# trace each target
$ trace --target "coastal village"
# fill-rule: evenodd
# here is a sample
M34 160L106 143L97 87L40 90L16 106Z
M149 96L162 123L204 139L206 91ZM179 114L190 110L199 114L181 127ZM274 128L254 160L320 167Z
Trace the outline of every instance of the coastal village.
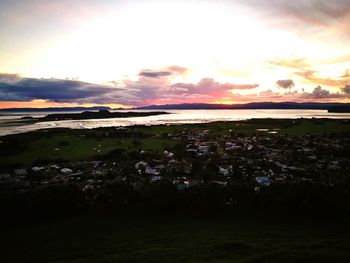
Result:
M42 166L20 167L0 172L0 186L3 190L13 192L21 192L50 185L74 184L91 196L91 202L104 190L106 185L116 183L124 183L134 188L135 192L142 192L145 187L158 181L171 182L180 192L195 185L209 183L225 186L233 183L250 185L257 192L265 187L269 187L273 184L285 184L301 181L315 182L332 186L334 184L346 180L345 175L350 171L350 155L349 157L350 142L349 138L338 136L315 136L311 135L297 136L280 135L277 131L262 130L253 136L248 136L230 131L230 135L218 136L210 136L210 130L204 130L196 131L185 129L177 133L163 133L152 136L157 137L161 136L178 143L173 149L158 152L148 151L141 149L132 157L125 158L125 154L121 151L113 157L107 159L58 163L50 163ZM128 128L122 128L124 133L134 132Z

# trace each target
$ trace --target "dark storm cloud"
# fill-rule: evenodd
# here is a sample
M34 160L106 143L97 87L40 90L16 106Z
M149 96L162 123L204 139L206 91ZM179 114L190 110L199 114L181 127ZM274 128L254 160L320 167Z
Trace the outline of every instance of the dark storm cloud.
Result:
M0 81L0 101L29 101L35 99L40 99L58 102L79 101L80 99L84 99L104 95L111 92L111 88L101 85L97 85L85 82L73 80L49 79L21 78L16 75L12 76L12 77L5 74L1 74Z
M294 81L290 79L285 79L287 80L278 80L276 83L279 87L287 89L291 88L295 85Z

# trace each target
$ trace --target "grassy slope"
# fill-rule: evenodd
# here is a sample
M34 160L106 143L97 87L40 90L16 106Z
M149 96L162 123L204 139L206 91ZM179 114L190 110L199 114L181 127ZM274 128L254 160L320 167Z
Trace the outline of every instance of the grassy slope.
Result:
M158 151L170 147L174 144L172 141L160 139L152 138L143 139L140 146L136 146L132 143L132 139L108 138L97 139L91 138L83 138L75 135L65 134L60 134L49 137L45 137L26 143L26 149L17 154L5 156L0 158L0 163L20 163L26 165L30 164L36 160L41 159L50 159L54 160L60 158L71 161L80 160L86 160L92 158L93 156L107 153L112 150L118 148L122 148L131 151L141 149ZM59 142L67 142L67 145L62 146Z
M285 263L298 262L350 262L350 229L346 222L317 222L310 220L299 221L291 220L263 220L252 218L247 220L231 217L223 217L219 219L209 219L185 217L144 217L140 216L96 217L85 216L76 218L23 226L19 224L14 228L4 228L0 237L0 262L68 262L72 263L95 262L207 262L215 263L234 262L281 262ZM0 162L19 161L29 163L35 159L49 156L69 158L73 160L89 158L98 152L92 148L101 149L100 154L115 148L136 149L131 139L110 138L94 139L81 137L69 132L39 138L29 142L21 153L0 158ZM329 132L350 131L350 126L339 122L327 121L322 124L318 124L311 121L303 121L299 124L292 126L287 123L268 120L260 120L256 122L240 123L215 123L198 125L162 126L145 127L148 133L175 132L185 127L193 129L212 129L214 134L227 134L229 129L234 128L236 132L253 133L259 128L281 128L280 132L295 135L308 133L319 134ZM152 139L143 140L141 148L159 150L172 143L170 140ZM60 147L60 141L69 141L68 145ZM57 146L61 151L53 151Z
M214 263L235 262L350 262L350 241L349 228L344 222L332 223L325 221L321 223L309 220L297 221L291 220L287 223L283 220L278 222L258 219L242 219L229 217L218 219L208 219L188 217L167 217L163 216L153 217L128 216L112 217L86 217L72 219L30 226L18 227L0 236L3 262L68 262L72 263L91 262L208 262Z

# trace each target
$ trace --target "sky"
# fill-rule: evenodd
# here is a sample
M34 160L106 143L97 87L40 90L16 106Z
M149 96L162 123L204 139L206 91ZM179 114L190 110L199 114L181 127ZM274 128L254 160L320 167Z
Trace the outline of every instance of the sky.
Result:
M0 108L17 107L37 107L105 105L115 107L130 107L157 104L190 103L226 103L230 104L262 101L333 102L350 102L350 0L175 0L0 0Z

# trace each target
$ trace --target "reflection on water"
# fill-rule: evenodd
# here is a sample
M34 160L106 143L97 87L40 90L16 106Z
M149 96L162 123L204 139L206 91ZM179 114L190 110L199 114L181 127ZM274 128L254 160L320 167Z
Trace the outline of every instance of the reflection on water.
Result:
M41 129L54 128L70 128L77 129L103 127L119 126L142 125L173 124L194 123L198 123L218 121L226 121L241 120L253 118L324 118L350 119L350 113L329 113L325 110L167 110L170 114L142 117L120 118L102 119L76 120L54 121L20 125L16 124L15 120L25 116L33 116L37 117L46 115L50 113L21 113L0 116L0 136L10 134L19 133Z

